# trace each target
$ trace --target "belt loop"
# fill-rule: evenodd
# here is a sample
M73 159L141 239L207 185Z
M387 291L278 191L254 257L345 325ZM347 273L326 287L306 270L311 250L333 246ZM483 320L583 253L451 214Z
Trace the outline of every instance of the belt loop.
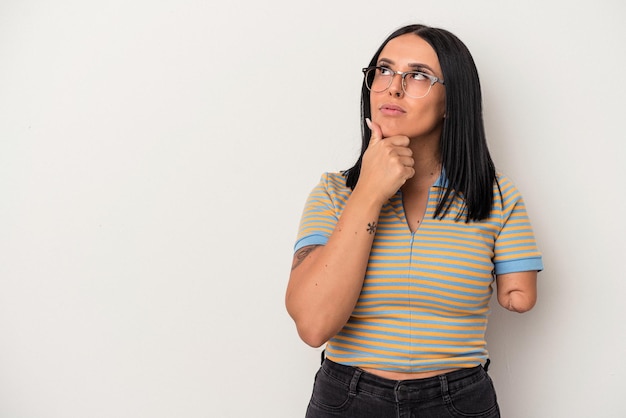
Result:
M489 367L491 362L489 358L487 358L485 363L483 367L486 373L487 372L488 372Z
M441 389L441 393L444 400L444 402L448 403L450 398L449 395L448 380L446 376L445 375L439 375L440 385Z
M350 383L349 392L350 395L355 396L357 393L357 387L360 377L363 372L361 369L355 368L354 373L352 379Z

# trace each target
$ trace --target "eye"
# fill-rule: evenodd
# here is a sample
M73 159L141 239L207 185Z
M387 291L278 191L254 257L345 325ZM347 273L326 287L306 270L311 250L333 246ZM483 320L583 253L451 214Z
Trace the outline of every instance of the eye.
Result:
M410 72L408 76L410 80L415 81L422 81L429 80L429 77L425 74L421 72Z
M385 76L387 76L394 75L394 71L386 67L378 67L379 74Z

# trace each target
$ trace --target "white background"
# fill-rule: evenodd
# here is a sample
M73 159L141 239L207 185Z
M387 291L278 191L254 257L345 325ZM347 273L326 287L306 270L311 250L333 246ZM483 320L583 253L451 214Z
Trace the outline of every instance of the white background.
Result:
M348 168L358 156L360 73L384 38L400 25L417 22L450 29L468 45L477 63L483 86L486 125L490 146L498 168L512 178L524 195L544 259L537 308L524 315L511 314L494 303L488 338L493 363L492 372L505 418L626 417L626 309L624 191L626 68L626 6L621 0L573 1L327 1L305 2L283 0L214 2L182 0L43 1L1 0L0 5L0 418L223 417L303 417L320 352L301 343L283 305L298 220L306 197L323 172Z

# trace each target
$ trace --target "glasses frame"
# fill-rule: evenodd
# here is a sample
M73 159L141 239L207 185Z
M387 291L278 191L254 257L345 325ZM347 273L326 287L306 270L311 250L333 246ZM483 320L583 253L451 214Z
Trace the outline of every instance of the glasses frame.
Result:
M403 92L409 97L417 99L427 96L435 83L439 83L445 86L444 80L432 75L419 71L414 70L403 72L394 70L384 66L370 66L362 69L365 85L370 92L381 93L389 89L393 82L396 74L401 76L402 83L401 83ZM406 81L405 83L406 76L411 74L418 74L422 75L430 80L430 84L428 89L424 95L420 96L413 96L407 93L406 88ZM392 72L393 76L389 78L389 83L386 88L379 91L375 90L372 90L368 83L367 77L369 72L377 69L379 70L383 69Z

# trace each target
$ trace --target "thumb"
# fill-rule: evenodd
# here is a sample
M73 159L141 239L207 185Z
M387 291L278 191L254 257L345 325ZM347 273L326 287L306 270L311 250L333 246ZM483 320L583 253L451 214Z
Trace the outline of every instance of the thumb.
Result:
M371 129L370 145L374 144L383 139L382 129L379 125L372 121L368 118L365 119L367 126Z

